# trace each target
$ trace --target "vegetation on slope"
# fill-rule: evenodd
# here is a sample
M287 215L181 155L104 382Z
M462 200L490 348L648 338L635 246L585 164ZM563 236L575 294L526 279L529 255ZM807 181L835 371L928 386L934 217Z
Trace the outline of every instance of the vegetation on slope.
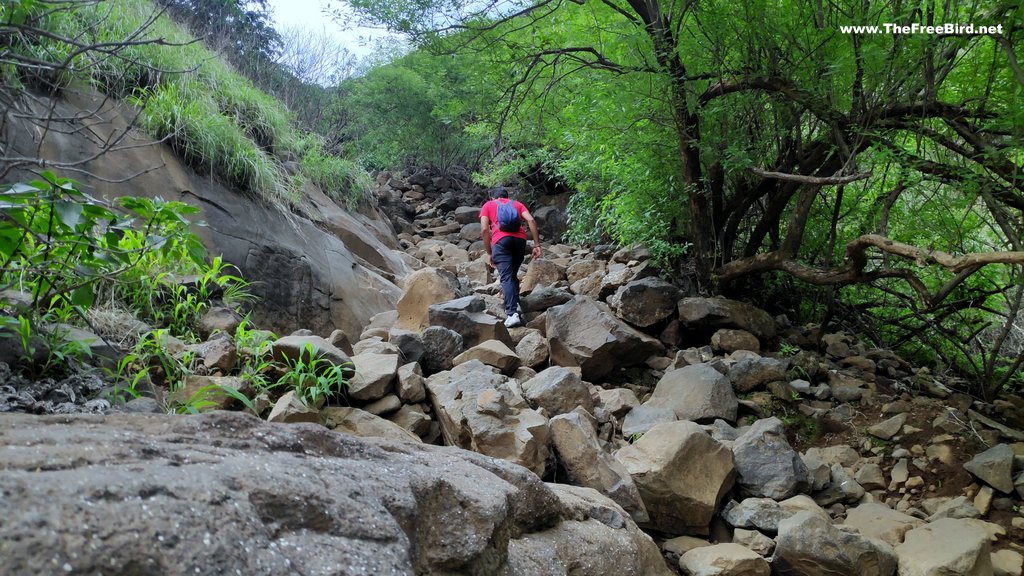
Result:
M0 20L15 23L8 53L13 64L4 69L2 92L11 95L24 88L58 91L82 81L91 82L112 97L133 102L141 111L139 122L153 137L166 141L195 168L209 171L233 186L283 206L298 201L302 182L291 179L281 166L285 160L313 154L309 163L317 165L317 182L338 187L325 189L330 195L353 204L365 196L367 179L351 161L324 158L321 137L300 134L293 124L292 114L276 99L266 94L157 9L150 0L118 0L110 2L48 2L32 0L0 7Z

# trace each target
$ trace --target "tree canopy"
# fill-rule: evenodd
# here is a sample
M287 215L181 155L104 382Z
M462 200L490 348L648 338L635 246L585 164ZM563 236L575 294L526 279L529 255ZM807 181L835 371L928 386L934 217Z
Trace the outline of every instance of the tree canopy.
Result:
M1024 25L1020 2L886 0L881 2L800 0L724 2L689 0L552 0L482 3L455 0L349 0L362 17L411 34L425 51L464 60L481 104L469 129L492 136L497 152L491 168L500 175L539 165L576 191L570 210L578 236L601 232L622 243L643 241L667 258L681 255L701 290L712 292L783 282L786 276L834 291L849 287L863 306L904 310L891 324L912 332L940 318L972 326L955 338L969 357L970 337L993 327L971 315L985 309L1007 319L1018 314L1020 298L1021 212L1024 208L1024 109L1019 105L1024 88L1020 59ZM847 31L846 26L876 26L879 33ZM893 25L912 27L917 33L892 33ZM873 286L871 297L855 287Z

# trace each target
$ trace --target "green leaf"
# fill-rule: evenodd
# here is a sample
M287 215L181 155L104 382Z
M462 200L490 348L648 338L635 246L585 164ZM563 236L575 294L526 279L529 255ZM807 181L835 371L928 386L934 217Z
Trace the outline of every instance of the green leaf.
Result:
M89 283L74 290L71 294L71 300L73 304L77 306L88 307L92 305L95 299L95 295L92 283Z
M59 201L54 203L54 208L61 222L74 231L82 220L83 209L83 205L76 202Z

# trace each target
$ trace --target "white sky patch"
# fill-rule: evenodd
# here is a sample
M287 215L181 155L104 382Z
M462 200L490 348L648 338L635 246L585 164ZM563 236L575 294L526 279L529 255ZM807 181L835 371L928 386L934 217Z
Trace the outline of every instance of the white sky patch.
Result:
M387 32L379 29L358 27L345 29L342 24L331 19L324 11L328 0L267 0L272 12L275 28L279 30L286 27L298 27L317 32L326 31L341 45L360 58L367 56L373 52L373 41L390 35ZM336 1L331 4L336 7L340 4Z

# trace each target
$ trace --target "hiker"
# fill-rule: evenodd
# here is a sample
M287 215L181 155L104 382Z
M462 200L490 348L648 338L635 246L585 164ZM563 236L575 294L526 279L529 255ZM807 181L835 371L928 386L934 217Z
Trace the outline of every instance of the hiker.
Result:
M482 206L480 214L481 231L485 250L488 255L490 267L497 269L503 293L506 316L504 323L506 327L514 327L522 324L519 312L519 288L518 271L525 257L527 245L527 236L522 226L523 219L528 223L533 240L532 257L536 259L542 255L538 230L535 220L529 211L521 202L509 199L509 193L507 188L499 186L490 190L490 199Z

